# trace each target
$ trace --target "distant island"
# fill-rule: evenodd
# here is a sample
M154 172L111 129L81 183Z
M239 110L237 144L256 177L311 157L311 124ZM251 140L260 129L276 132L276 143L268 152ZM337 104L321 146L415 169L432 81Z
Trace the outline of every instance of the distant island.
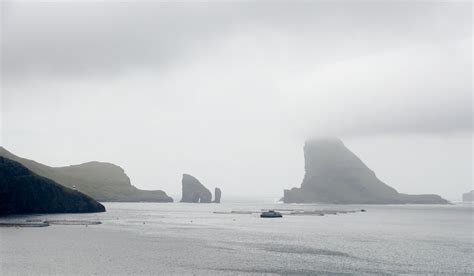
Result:
M51 180L34 173L18 162L0 156L0 215L26 214L39 213L71 213L94 212L105 212L105 207L94 199L80 192L65 187Z
M463 202L473 202L474 200L474 190L470 190L472 191L463 194L462 196Z
M428 194L426 195L411 195L398 193L395 189L387 185L378 179L373 171L368 168L356 155L346 148L341 140L334 138L326 138L322 139L314 139L306 142L304 147L305 167L305 173L301 188L293 188L290 190L284 190L283 202L288 203L312 203L316 202L340 204L446 204L450 202L437 195Z
M38 175L48 178L66 187L71 188L76 187L77 190L99 201L107 202L173 202L173 199L164 192L160 190L154 190L150 191L138 189L132 185L129 178L121 167L110 163L98 162L92 162L64 167L51 167L34 161L19 157L11 153L4 148L0 146L0 156L16 161Z
M182 181L182 197L181 202L196 203L209 203L213 202L216 203L220 203L221 195L221 190L218 188L215 189L215 198L212 202L212 194L198 179L191 175L187 174L183 174Z

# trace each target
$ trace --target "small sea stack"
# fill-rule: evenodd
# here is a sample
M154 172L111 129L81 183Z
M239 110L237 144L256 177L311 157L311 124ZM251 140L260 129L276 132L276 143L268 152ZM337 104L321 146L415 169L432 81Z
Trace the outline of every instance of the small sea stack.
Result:
M215 188L214 197L214 201L212 202L216 203L220 203L221 199L221 189L219 188Z

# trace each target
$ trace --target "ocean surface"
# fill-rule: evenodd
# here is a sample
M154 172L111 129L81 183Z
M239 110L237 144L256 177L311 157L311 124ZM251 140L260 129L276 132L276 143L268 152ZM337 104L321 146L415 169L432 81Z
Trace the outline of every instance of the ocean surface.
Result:
M439 206L425 205L315 205L239 203L205 204L169 203L106 203L107 213L21 216L0 219L4 222L32 220L93 220L103 222L98 225L52 225L48 227L0 227L0 275L34 274L105 274L109 275L142 274L178 274L211 275L260 274L343 275L426 274L474 275L474 207L469 204ZM316 210L328 209L337 210L367 210L363 212L319 216L309 215L286 215L282 218L266 219L260 218L258 212L262 209L285 209L284 214L293 209ZM243 214L215 213L213 212L252 211L257 213Z

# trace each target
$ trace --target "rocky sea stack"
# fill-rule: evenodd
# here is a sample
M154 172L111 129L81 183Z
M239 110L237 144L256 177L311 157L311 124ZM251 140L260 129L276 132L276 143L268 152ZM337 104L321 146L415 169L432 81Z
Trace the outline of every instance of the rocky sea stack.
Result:
M212 202L216 203L220 203L221 197L222 192L221 192L220 188L215 188L214 197L214 201Z
M19 157L9 152L0 146L0 156L16 161L38 175L48 178L68 188L76 187L77 190L99 201L139 202L171 202L174 200L161 190L154 190L150 191L138 189L132 185L130 179L122 168L114 164L101 162L91 162L64 167L50 167L37 162Z
M183 174L182 183L182 197L181 202L200 203L211 203L212 195L210 191L202 184L201 184L199 180L192 176L188 174Z
M437 195L414 195L400 194L393 188L387 185L378 179L373 171L368 168L357 156L345 147L341 140L333 138L309 140L304 145L305 169L305 175L300 188L293 188L290 190L285 190L283 201L286 203L312 203L316 202L342 204L406 204L410 203L417 204L448 204L446 200Z
M95 212L105 212L105 207L94 199L80 192L65 187L59 184L54 181L38 175L34 173L18 162L0 156L0 215L22 214L43 213L72 213Z

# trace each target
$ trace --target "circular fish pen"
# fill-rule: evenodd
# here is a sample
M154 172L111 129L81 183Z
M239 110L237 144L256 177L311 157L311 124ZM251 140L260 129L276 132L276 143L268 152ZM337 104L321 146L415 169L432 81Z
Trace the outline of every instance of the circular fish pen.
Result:
M80 220L48 220L44 222L51 224L52 225L98 225L102 223L103 222L98 221Z
M49 223L41 221L42 222L0 222L0 227L19 227L17 228L24 227L46 227L50 225Z

